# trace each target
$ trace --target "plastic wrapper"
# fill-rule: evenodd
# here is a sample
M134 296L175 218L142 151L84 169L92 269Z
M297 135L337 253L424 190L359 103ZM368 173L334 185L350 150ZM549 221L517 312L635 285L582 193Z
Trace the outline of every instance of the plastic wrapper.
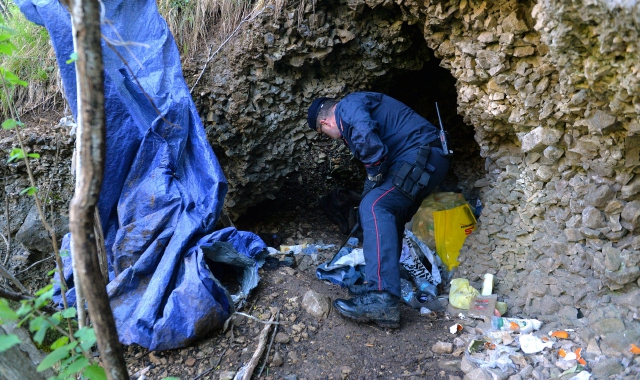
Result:
M455 308L467 310L470 307L472 299L480 293L476 289L469 285L469 280L461 278L456 278L451 281L451 285L450 289L449 300L450 304Z
M442 261L448 272L459 265L458 258L459 252L469 234L475 229L476 221L471 208L461 193L444 192L432 194L423 201L419 209L413 217L412 226L413 233L431 249L435 251Z
M433 212L450 209L460 206L467 203L463 195L459 193L447 192L433 193L423 200L419 209L413 217L412 228L412 232L428 246L431 250L436 251L435 232Z

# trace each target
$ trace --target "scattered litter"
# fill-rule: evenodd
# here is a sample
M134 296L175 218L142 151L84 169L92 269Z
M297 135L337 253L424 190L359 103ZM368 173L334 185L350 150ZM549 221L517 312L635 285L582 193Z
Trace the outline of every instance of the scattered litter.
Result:
M496 316L494 314L496 307L497 299L497 295L493 294L494 295L482 296L482 295L474 297L471 302L468 314L469 317L474 318L482 319L487 322L489 322L492 316Z
M629 350L632 354L636 355L640 354L640 347L636 346L635 344L631 344Z
M564 349L560 349L558 352L558 355L565 360L577 360L577 356L576 353L572 352L568 352L568 354Z
M519 332L524 334L529 333L535 330L539 330L543 322L533 319L521 319L511 318L495 317L495 316L491 318L492 328L498 330Z
M481 291L481 295L484 296L488 296L492 294L493 288L494 277L491 273L486 273L484 276L483 286Z
M341 257L333 263L334 266L339 267L349 266L354 267L357 265L364 265L365 261L362 248L354 248L350 253Z
M575 376L569 379L570 380L586 380L590 379L592 375L589 372L585 371L581 371Z
M499 344L510 345L514 340L514 339L511 333L507 331L489 331L486 335L491 341L497 344Z
M285 253L298 254L303 253L308 254L317 253L318 250L325 250L333 248L336 245L332 244L308 244L304 244L290 245L280 245L280 249L279 253ZM357 238L355 244L357 246Z
M470 308L471 302L473 298L480 294L475 288L474 288L469 285L469 280L462 278L456 278L451 280L451 284L449 296L449 301L452 306L456 308L466 310Z
M578 364L577 364L572 367L564 371L559 377L560 378L570 374L577 373L577 375L573 377L572 377L568 380L585 380L589 379L591 376L590 372L584 371L584 367Z
M550 348L553 346L553 342L544 342L539 338L531 334L524 334L526 335L521 335L519 339L520 347L523 352L528 354L533 353L541 352L546 348Z
M449 328L449 330L451 334L455 334L458 332L463 330L463 326L457 323L453 325Z
M420 310L420 314L423 316L431 315L433 313L429 308L425 307L421 307Z
M272 247L266 247L267 251L270 256L274 255L278 255L282 253L283 252L279 252L281 251Z
M511 358L517 354L515 350L506 346L496 346L489 342L482 340L473 340L469 346L468 350L465 354L470 361L482 368L498 368L505 374L516 367ZM477 354L484 350L488 352L485 354ZM484 356L484 359L479 358Z
M506 314L508 308L506 303L498 301L497 303L496 301L496 310L499 312L500 316Z
M555 337L561 339L567 339L569 336L567 332L562 330L557 330L559 331L549 331L549 336L551 337Z
M484 348L485 343L487 343L486 341L482 340L475 340L475 339L471 341L468 347L468 352L471 353L475 353L479 351Z

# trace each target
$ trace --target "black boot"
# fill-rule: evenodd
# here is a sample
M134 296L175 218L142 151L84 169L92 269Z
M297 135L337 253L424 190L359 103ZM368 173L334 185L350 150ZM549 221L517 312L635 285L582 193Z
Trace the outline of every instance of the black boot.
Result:
M356 296L363 295L371 291L367 284L363 284L361 285L350 285L348 288L348 292L349 296Z
M349 300L339 299L335 299L334 304L335 308L344 316L359 322L368 322L372 321L382 327L389 328L399 328L400 324L400 313L398 303L398 297L386 292L371 291L363 295L356 296Z

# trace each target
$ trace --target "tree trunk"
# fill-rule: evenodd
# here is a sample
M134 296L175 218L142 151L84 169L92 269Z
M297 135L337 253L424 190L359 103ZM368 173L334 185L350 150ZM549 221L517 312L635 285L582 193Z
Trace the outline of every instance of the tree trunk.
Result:
M80 285L88 302L89 314L94 326L102 364L105 368L108 379L125 380L129 379L111 308L100 269L94 232L94 214L102 182L104 166L105 125L104 102L104 79L102 55L100 41L101 37L100 22L100 5L98 0L72 0L72 16L77 57L76 65L79 95L77 156L79 160L75 193L70 209L70 228L72 235L74 251L73 255L79 271Z

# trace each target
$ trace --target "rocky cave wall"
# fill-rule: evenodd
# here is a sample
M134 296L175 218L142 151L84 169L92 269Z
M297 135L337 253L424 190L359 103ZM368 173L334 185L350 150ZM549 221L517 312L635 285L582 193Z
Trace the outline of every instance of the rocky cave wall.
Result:
M496 292L507 299L511 315L522 314L570 324L588 320L586 342L606 329L601 321L613 320L635 336L609 338L612 348L640 336L638 317L640 302L639 261L640 175L638 143L640 102L639 94L638 25L640 12L635 2L595 1L415 1L353 0L349 1L324 1L285 6L280 13L266 13L259 21L246 27L236 42L212 62L205 81L198 88L198 102L211 141L231 183L227 206L241 213L247 206L275 196L287 175L294 172L310 173L326 163L327 157L313 152L322 140L305 126L306 108L316 96L341 96L350 91L375 88L381 81L392 81L401 70L419 70L432 51L455 79L457 111L467 125L471 125L484 162L480 177L472 183L485 205L478 230L470 236L463 250L458 274L477 282L485 272L497 275ZM417 26L428 50L414 37Z

